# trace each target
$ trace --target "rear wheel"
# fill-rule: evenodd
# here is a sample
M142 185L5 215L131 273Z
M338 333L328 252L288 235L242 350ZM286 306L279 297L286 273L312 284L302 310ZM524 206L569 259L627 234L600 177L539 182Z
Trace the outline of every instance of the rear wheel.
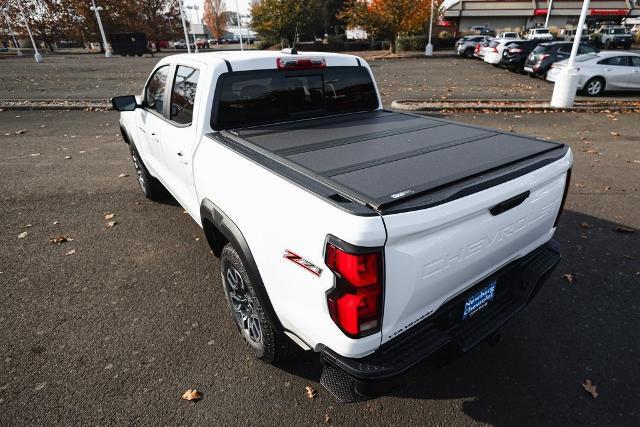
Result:
M142 161L137 150L131 142L129 145L132 160L137 176L138 182L145 196L151 200L158 201L164 199L167 195L167 191L160 181L152 176Z
M469 58L473 58L474 50L474 48L470 48L465 51L465 56Z
M583 93L588 96L598 96L602 94L605 88L605 84L606 84L604 79L600 77L595 77L587 81L583 89Z
M610 40L606 40L604 44L605 49L607 49L607 50L611 49L612 44Z
M264 303L257 294L252 280L239 254L231 244L227 244L223 249L220 257L222 281L227 302L235 324L243 340L252 354L256 357L270 363L283 359L291 353L293 348L293 343L266 313Z

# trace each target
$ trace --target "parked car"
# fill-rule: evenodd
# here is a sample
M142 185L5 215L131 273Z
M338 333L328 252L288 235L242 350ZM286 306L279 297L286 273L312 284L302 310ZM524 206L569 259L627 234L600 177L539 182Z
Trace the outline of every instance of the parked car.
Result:
M498 33L496 36L497 39L511 39L511 40L520 38L519 34L516 32L501 32L503 33Z
M529 40L533 40L533 39L550 41L554 39L554 36L550 32L548 28L541 27L537 28L533 28L528 31L525 38Z
M509 39L494 39L490 44L483 58L484 61L488 63L493 65L498 66L502 58L503 50L506 44L515 40Z
M488 53L490 44L495 40L492 38L488 38L483 41L484 42L479 42L476 44L476 48L474 50L474 57L479 59L483 59L485 54Z
M196 43L195 43L199 49L208 49L209 47L209 42L207 41L209 40L197 38L199 39L196 39Z
M140 99L132 95L113 98L112 105L121 112L120 127L144 195L157 201L168 190L202 229L213 254L220 259L222 285L228 311L250 353L269 363L286 358L296 346L319 353L324 367L319 381L341 400L355 401L424 363L444 348L464 353L490 337L532 301L561 258L559 246L553 239L569 185L572 152L565 144L457 123L438 118L384 110L368 63L356 56L318 52L294 53L290 50L227 52L223 55L171 55L161 59L151 72ZM203 312L222 309L223 300L200 300ZM212 279L201 278L203 295L213 294L205 287ZM214 331L221 325L209 323L206 330ZM200 324L214 318L201 317Z
M627 49L631 47L633 39L631 35L624 26L604 26L591 35L591 39L596 45L604 47L606 49L610 49L620 47Z
M480 36L476 35L474 36L466 36L462 38L457 41L454 47L456 51L459 56L464 56L469 58L473 57L474 51L477 44L485 41L489 36Z
M468 33L474 35L480 35L495 36L496 33L495 30L491 29L486 25L479 25L477 26L473 26L468 29Z
M179 40L175 42L173 47L176 49L187 49L187 43L183 40Z
M565 41L574 41L577 31L577 29L561 29L560 34L560 38ZM589 42L590 38L590 33L587 29L583 29L581 36L581 41L584 42Z
M541 42L541 40L537 40L521 40L511 41L505 45L505 47L502 52L502 56L500 60L499 65L515 72L524 72L525 63L529 55Z
M554 62L561 61L569 57L574 43L570 42L559 41L555 42L541 43L531 52L526 61L523 70L533 77L544 76L551 67ZM579 47L578 54L594 53L599 50L587 43L580 43Z
M579 78L578 83L578 89L588 96L599 96L605 91L635 91L640 90L640 54L609 51L603 51L596 54L583 55L576 57L576 67ZM547 80L555 82L558 76L566 67L568 61L566 60L553 64L547 75Z

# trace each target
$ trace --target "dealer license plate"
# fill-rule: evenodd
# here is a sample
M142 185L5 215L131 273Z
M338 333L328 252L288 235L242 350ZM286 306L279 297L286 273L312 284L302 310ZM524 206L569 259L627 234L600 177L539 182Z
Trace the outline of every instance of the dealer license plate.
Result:
M467 319L475 314L479 311L483 309L494 299L495 293L496 282L494 281L489 285L480 290L469 297L465 303L463 315L463 320Z

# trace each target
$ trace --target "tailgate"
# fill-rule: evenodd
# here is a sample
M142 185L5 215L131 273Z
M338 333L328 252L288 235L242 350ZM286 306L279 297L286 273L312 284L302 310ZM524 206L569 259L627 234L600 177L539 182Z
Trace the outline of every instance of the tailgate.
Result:
M424 209L383 216L388 235L385 247L385 294L382 342L386 342L427 317L443 304L508 263L526 254L551 239L555 230L554 223L562 201L567 173L572 161L571 152L566 152L565 156L559 160L514 179L450 202ZM505 211L491 213L490 209L516 196L522 196L523 202Z

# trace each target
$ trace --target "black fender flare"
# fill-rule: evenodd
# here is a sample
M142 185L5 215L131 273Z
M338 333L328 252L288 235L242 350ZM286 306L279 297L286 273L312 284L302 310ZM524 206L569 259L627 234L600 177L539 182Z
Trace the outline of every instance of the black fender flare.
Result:
M214 254L219 257L225 242L231 243L241 257L243 263L251 277L257 295L271 321L283 332L284 329L272 305L266 289L263 282L257 265L247 242L237 225L216 205L208 199L204 199L201 204L200 211L202 225L209 244ZM205 222L209 222L215 229L210 231L205 228Z

